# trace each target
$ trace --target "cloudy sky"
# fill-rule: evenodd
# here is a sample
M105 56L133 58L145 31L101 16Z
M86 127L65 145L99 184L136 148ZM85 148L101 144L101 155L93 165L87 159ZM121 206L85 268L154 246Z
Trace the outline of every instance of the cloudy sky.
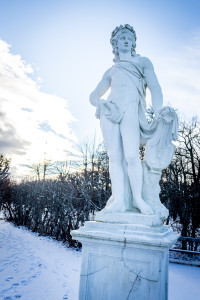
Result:
M12 157L13 164L19 171L19 164L31 164L45 158L55 160L63 159L67 151L73 151L78 143L88 137L92 138L96 134L101 141L101 135L98 122L94 116L94 109L88 101L89 95L96 86L103 74L113 63L113 58L111 46L109 42L111 32L117 25L129 23L135 28L137 36L137 53L150 58L153 63L164 94L164 103L171 105L187 118L200 114L200 0L139 0L124 1L56 0L0 0L0 139L0 152Z

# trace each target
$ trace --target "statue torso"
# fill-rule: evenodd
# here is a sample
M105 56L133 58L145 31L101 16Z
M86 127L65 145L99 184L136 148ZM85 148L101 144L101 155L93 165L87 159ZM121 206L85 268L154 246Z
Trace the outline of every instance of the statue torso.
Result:
M111 85L111 92L108 97L108 101L115 102L122 112L130 105L134 104L138 105L140 96L138 89L141 87L142 79L142 67L140 61L140 57L135 57L132 62L126 61L122 61L116 62L113 66L110 71Z

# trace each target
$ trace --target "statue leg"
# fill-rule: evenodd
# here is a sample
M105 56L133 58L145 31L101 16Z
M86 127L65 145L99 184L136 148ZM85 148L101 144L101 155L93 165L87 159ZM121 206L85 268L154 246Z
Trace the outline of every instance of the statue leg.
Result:
M142 214L154 214L151 208L142 198L142 191L143 177L141 161L139 155L140 133L138 117L137 108L137 104L132 104L134 105L129 106L127 110L124 114L124 116L120 125L120 128L123 144L125 158L127 165L127 170L131 188L133 197L133 205L140 210Z
M121 212L126 210L126 207L124 199L124 180L123 159L123 155L122 142L120 133L119 124L115 124L110 121L103 115L101 118L101 127L105 144L109 158L109 171L111 179L112 189L112 195L114 200L112 204L108 203L105 209L110 211L117 212Z

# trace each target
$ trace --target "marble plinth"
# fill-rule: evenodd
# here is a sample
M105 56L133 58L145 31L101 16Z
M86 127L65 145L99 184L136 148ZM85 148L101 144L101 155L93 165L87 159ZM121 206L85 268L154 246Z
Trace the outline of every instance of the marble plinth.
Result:
M124 212L125 213L113 212L107 212L106 210L102 210L102 211L96 213L95 220L98 221L109 223L131 224L140 224L150 226L158 226L162 224L162 222L161 218L157 215L144 215L140 213Z
M83 246L83 254L80 281L79 300L123 300L127 299L144 300L168 300L168 250L176 241L178 236L173 232L169 226L150 226L138 224L120 224L95 221L85 222L85 226L76 231L72 231L73 239L79 240Z

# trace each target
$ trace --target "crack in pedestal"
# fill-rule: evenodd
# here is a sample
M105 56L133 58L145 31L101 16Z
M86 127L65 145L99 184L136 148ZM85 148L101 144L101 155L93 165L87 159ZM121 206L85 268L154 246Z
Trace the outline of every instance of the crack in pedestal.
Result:
M137 280L141 280L141 279L145 280L149 282L158 282L159 279L155 280L144 277L139 274L141 271L141 270L137 273L132 270L132 269L127 266L124 258L124 252L126 248L127 244L126 237L124 237L124 246L122 248L121 255L121 259L125 268L131 273L135 275L136 277L133 283L132 284L131 289L130 289L128 294L127 299L128 300L130 296L132 291L133 291L134 286ZM127 227L126 225L123 233L123 236L125 236L126 231L126 227ZM160 273L160 270L159 271Z
M131 288L127 297L127 300L128 300L130 296L136 282L139 277L138 275L137 275L133 283Z
M89 273L85 274L81 274L80 276L85 277L87 277L97 273L101 271L106 268L108 267L106 266L105 266L100 269L96 271Z

